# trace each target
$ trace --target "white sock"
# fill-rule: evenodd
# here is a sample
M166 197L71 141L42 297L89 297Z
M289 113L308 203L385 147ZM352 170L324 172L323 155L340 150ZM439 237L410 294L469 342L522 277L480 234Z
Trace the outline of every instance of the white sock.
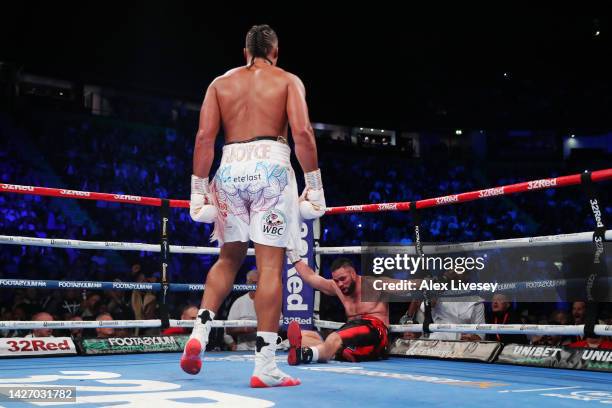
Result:
M214 319L215 313L206 309L199 309L197 317L194 323L194 327L191 334L190 338L195 338L199 340L203 345L207 344L209 339L209 335L212 325L212 320ZM206 312L208 312L211 320L207 321L204 324L201 319L201 315Z
M197 316L200 317L202 313L203 313L208 310L207 309L199 309ZM211 320L214 320L215 314L215 313L209 310L208 311L210 316Z
M312 347L311 349L313 354L312 361L313 362L318 362L319 360L319 351L318 347Z
M279 335L275 332L269 332L257 331L257 336L260 337L267 343L275 348L278 336Z
M255 376L260 370L267 371L265 372L272 370L276 368L275 356L276 346L276 341L278 337L277 333L273 332L267 332L257 331L257 338L261 337L267 345L263 346L259 351L256 348L255 353Z

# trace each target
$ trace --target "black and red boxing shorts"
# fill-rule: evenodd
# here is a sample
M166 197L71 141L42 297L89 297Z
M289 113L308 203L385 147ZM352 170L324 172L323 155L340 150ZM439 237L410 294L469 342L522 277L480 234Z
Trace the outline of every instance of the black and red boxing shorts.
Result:
M374 360L378 360L386 357L388 342L388 330L385 324L378 318L371 316L363 315L361 318L352 320L340 327L336 332L342 339L342 347L337 354L336 359L354 362Z

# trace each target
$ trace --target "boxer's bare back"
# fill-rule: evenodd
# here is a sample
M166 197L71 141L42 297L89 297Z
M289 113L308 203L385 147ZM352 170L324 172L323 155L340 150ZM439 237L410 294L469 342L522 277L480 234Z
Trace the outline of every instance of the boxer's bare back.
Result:
M314 146L314 135L309 118L304 85L298 77L260 58L256 58L253 64L232 69L212 82L206 93L200 116L200 133L209 135L218 133L219 125L223 126L226 143L246 141L258 136L287 136L290 124L295 145L295 152L305 173L318 168L316 150ZM202 146L202 152L195 152L194 157L199 157L198 163L202 168L194 168L194 174L208 175L204 168L211 168L204 151L205 144L196 145L196 149Z
M257 62L252 67L241 67L232 70L217 79L213 84L215 94L219 103L221 118L225 132L226 142L237 142L247 140L257 136L287 136L288 126L287 103L290 82L294 80L289 73L264 61Z

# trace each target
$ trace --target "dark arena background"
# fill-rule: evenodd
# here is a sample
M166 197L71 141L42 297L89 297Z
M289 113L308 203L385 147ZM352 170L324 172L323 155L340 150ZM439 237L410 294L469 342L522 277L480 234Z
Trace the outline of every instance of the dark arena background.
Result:
M607 13L556 13L499 6L497 10L426 11L365 6L347 11L324 6L253 4L212 8L205 2L78 3L46 2L7 6L0 29L0 406L238 406L242 407L355 406L595 406L612 403L612 21ZM248 381L262 351L253 298L266 297L252 248L240 266L232 289L209 324L199 308L207 275L220 257L211 223L195 222L190 215L191 181L203 99L212 81L234 67L245 67L245 37L252 25L269 24L278 35L278 67L297 75L303 83L325 194L325 215L315 220L300 220L300 256L316 273L312 276L286 261L282 273L282 312L273 364L302 383L296 387L256 388ZM452 293L428 289L384 304L384 351L374 361L346 356L360 347L344 343L329 363L289 364L297 350L290 327L302 326L301 338L332 344L345 323L368 318L363 283L379 277L364 260L371 244L417 257L482 255L486 270L479 274L439 269L412 275L404 270L384 277L391 282L407 278L442 283L463 281L497 283L494 293L481 288ZM212 326L198 375L183 372L180 361L198 324ZM222 125L215 142L211 179L219 167L226 136ZM299 194L305 187L301 162L291 153ZM287 142L294 151L299 132L290 128ZM338 269L355 285L345 293ZM355 297L357 309L347 309L344 300Z

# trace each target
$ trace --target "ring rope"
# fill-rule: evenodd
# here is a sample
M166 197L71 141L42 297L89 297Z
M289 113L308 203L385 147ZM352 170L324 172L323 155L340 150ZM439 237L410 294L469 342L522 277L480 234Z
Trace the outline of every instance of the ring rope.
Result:
M513 334L536 335L571 335L582 336L584 332L584 325L545 325L523 324L430 324L428 329L432 332L466 333L477 334ZM99 328L161 328L161 320L157 319L147 320L81 321L0 321L0 329L26 330L41 329L76 329ZM212 327L216 328L239 327L257 327L257 322L253 320L212 320ZM423 324L411 324L409 325L389 325L389 331L394 333L415 332L423 332ZM313 325L323 329L337 329L345 323L320 320L315 320ZM602 336L612 336L612 325L595 325L595 334ZM170 319L170 327L181 327L186 328L193 327L194 320L180 320Z
M454 244L434 245L424 246L428 254L460 252L490 249L501 249L534 246L542 246L563 243L583 243L592 241L594 232L575 233L530 237L494 240ZM79 249L136 251L161 252L160 245L154 244L102 241L90 241L67 239L46 238L0 235L0 244ZM221 249L214 247L186 246L170 245L170 253L186 254L218 255ZM330 255L361 254L369 249L359 246L348 246L344 247L315 247L315 253L322 255ZM385 246L377 247L377 252L388 251L392 253L399 251L414 255L414 246ZM612 241L612 230L606 230L604 239ZM256 254L253 248L249 248L246 254L252 256Z
M459 203L524 192L553 188L558 188L581 184L582 173L570 175L529 181L508 185L499 186L451 195L425 199L414 202L415 210ZM64 189L8 184L0 184L0 192L27 194L77 199L82 199L153 206L161 206L163 199L157 198L140 196L81 191ZM337 207L327 207L326 215L363 212L408 211L411 207L411 202L396 202L394 203L387 203L341 206ZM612 179L612 168L590 172L591 181L600 182ZM182 200L172 199L168 201L170 207L179 208L189 208L189 200Z

